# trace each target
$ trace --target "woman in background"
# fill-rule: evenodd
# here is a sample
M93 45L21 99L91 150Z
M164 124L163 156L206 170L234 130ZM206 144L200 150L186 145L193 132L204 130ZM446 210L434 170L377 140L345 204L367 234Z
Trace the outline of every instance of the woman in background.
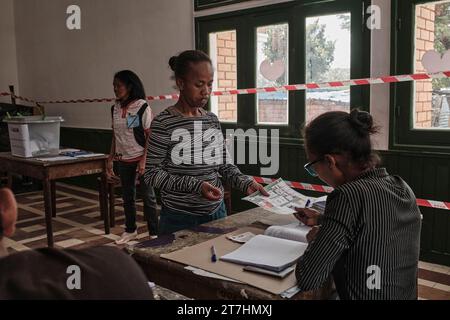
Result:
M161 196L162 206L160 218L160 234L165 234L188 228L226 216L226 210L223 199L224 190L221 178L232 186L247 194L257 191L267 194L262 186L240 172L238 168L226 160L226 148L223 138L219 121L216 115L203 109L208 102L212 89L214 74L210 58L203 51L189 50L183 52L178 56L170 58L169 64L174 73L175 80L180 92L180 97L176 104L163 111L153 120L151 128L152 134L150 139L145 178L147 185L156 187L161 190ZM212 159L204 156L215 142L222 154L214 154ZM191 150L180 156L179 151L183 144L187 149ZM198 151L195 146L200 146Z
M157 207L154 190L143 182L142 176L144 172L147 154L147 146L152 118L152 111L146 101L146 97L142 82L133 71L125 70L115 73L113 84L116 102L111 108L113 136L110 156L108 160L108 174L110 178L116 178L113 171L113 161L117 161L117 165L123 192L123 204L125 215L125 230L120 239L116 240L116 244L123 244L136 238L137 234L136 215L136 182L140 182L141 192L143 196L144 216L147 222L150 238L156 238L158 231Z
M319 226L309 235L310 245L297 263L296 274L299 288L303 291L313 290L320 287L332 273L340 299L417 299L417 278L420 241L421 218L414 193L407 184L398 176L388 174L385 168L377 168L378 157L373 153L370 136L377 131L373 124L373 120L370 113L352 110L350 114L338 111L322 114L306 126L304 135L306 153L309 161L304 168L313 176L317 176L335 189L327 198L325 210ZM298 209L297 218L309 225L318 225L320 216L317 212L307 209Z

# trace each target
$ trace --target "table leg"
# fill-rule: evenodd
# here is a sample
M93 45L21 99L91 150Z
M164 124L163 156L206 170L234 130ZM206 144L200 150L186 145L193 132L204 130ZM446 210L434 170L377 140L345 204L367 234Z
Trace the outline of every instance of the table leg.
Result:
M52 180L50 182L51 189L51 193L52 209L52 217L56 217L56 197L55 182L56 181Z
M100 219L103 220L104 220L104 212L106 212L106 210L104 207L104 201L102 200L105 196L106 190L105 192L104 187L101 176L98 180L99 198L100 215Z
M52 220L52 200L51 187L51 183L48 178L43 180L44 197L45 207L45 219L46 223L47 239L48 247L53 247L53 241Z
M101 176L101 182L102 186L101 188L103 191L103 195L100 196L100 203L101 201L100 209L103 210L102 213L104 220L105 235L110 233L110 226L109 215L107 207L108 207L107 196L107 188L108 190L107 183L106 170L104 170Z

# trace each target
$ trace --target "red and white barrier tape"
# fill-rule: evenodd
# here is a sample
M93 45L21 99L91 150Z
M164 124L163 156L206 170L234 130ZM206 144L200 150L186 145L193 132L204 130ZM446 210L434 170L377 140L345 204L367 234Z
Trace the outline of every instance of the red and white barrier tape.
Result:
M377 84L424 80L431 79L450 78L450 71L442 71L444 72L430 73L421 73L404 75L386 76L371 78L356 79L343 81L335 81L319 83L295 84L276 87L253 88L245 89L240 89L220 91L215 91L211 93L211 96L250 94L283 91L292 91L323 88L335 88L347 86L355 86ZM61 100L51 101L38 101L37 103L46 104L69 103L83 103L106 102L111 102L115 100L114 98L98 98L94 99ZM168 94L170 95L148 96L146 100L169 100L178 99L179 95L177 94ZM35 103L36 101L18 96L12 95L14 98L25 101ZM0 96L8 96L12 93L6 92L1 92Z
M329 193L333 191L333 188L328 186L317 185L298 182L284 181L288 185L293 188L297 189L315 191L325 193ZM446 210L450 210L450 202L439 201L431 200L420 199L416 199L417 205L423 207L427 207ZM260 177L253 176L252 178L257 182L263 184L269 184L277 180L276 178L272 178Z

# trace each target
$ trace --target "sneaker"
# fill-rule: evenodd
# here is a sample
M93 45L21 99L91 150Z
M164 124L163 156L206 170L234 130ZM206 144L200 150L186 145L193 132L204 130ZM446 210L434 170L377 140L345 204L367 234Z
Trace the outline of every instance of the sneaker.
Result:
M124 244L136 238L138 234L137 233L137 229L136 231L132 233L125 232L120 236L122 237L114 242L117 244Z

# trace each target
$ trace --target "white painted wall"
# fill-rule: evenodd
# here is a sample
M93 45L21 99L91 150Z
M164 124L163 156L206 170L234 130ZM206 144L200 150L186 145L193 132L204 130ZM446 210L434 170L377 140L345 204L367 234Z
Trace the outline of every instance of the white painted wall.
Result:
M19 88L17 68L16 49L14 14L14 9L13 0L0 0L0 92L5 92L9 91L8 85L14 85L16 94L19 92ZM10 97L5 97L0 100L2 102L10 102Z
M193 12L192 1L184 0L126 0L15 0L16 35L17 47L18 70L22 94L41 100L105 97L113 97L112 83L114 73L122 69L131 69L139 75L145 86L147 95L153 95L174 92L170 69L167 62L171 56L179 52L193 47ZM110 103L46 105L48 115L62 115L66 121L63 126L93 128L110 128ZM66 26L66 9L71 3L81 7L81 30L68 30ZM163 103L154 102L150 105L158 112L173 101L167 101Z

